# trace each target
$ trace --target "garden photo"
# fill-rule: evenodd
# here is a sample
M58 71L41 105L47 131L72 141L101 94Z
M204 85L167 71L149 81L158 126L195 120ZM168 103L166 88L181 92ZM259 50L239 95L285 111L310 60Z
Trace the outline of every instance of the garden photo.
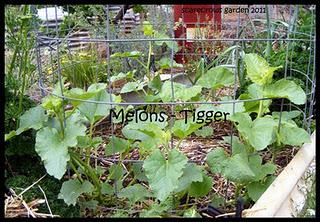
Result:
M316 217L316 163L315 158L316 112L316 60L316 5L272 5L192 4L104 5L100 4L30 5L6 4L4 8L4 97L4 218L119 218L183 218Z

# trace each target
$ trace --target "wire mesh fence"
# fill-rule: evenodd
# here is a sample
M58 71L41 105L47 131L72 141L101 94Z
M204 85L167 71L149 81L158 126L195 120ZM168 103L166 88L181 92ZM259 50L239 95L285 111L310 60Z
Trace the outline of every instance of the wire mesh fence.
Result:
M233 13L232 21L225 15L218 27L213 9L211 19L203 20L199 14L195 22L187 22L183 12L178 20L174 17L176 12L173 5L153 5L145 6L148 10L135 13L130 6L103 5L98 7L95 15L88 15L84 13L78 24L63 22L72 16L72 6L57 7L44 7L44 17L41 28L37 29L37 66L39 74L39 86L43 96L52 95L63 100L63 104L78 103L87 106L105 107L109 110L120 110L119 107L147 110L165 110L167 117L169 137L167 149L181 148L176 135L172 130L176 121L186 117L177 114L180 110L198 111L199 106L209 105L230 111L230 117L239 111L239 106L246 108L262 101L269 102L273 97L272 110L278 112L278 132L284 117L288 118L284 111L299 110L302 114L301 124L310 134L312 121L315 117L315 40L314 9L310 10L310 23L305 27L310 33L303 32L299 29L301 22L301 6L292 5L283 9L279 6L263 6L265 13L259 14L257 19L257 13ZM283 97L278 98L259 93L254 97L239 97L248 87L246 74L250 68L245 65L245 55L249 53L262 54L270 64L283 66L282 70L273 75L275 79L290 79L301 85L306 95L306 103L298 105ZM143 163L146 156L138 150L124 156L117 154L117 145L112 138L119 137L119 130L125 128L126 122L121 122L108 114L102 117L92 126L98 131L105 142L110 141L112 155L106 156L96 151L82 154L82 158L90 157L96 165L106 165L119 164L126 169L126 164ZM203 69L209 70L214 67L224 67L234 74L231 79L232 84L227 84L218 90L204 87L192 96L197 89L195 79L200 78L198 68L199 61L203 61ZM77 88L89 93L92 83L106 83L107 96L100 100L90 96L84 97L69 93L65 94L67 88ZM233 122L226 120L227 130L224 136L230 136L230 145L229 150L233 150L233 141L238 132ZM63 105L64 127L68 127L69 111L74 108ZM296 61L298 50L307 52L307 59ZM283 20L275 17L279 10L287 11ZM113 185L116 195L121 187L116 178ZM204 166L205 159L192 159L188 162L193 162ZM182 93L177 90L176 82L182 84L185 89ZM136 131L134 137L141 142L146 142L139 135ZM129 90L122 90L129 82L132 86ZM160 88L152 89L152 84L161 84ZM209 135L205 141L213 140ZM263 107L258 105L259 113ZM182 131L189 130L181 126ZM130 82L124 80L129 76ZM227 196L227 188L223 194ZM223 6L222 11L229 7ZM270 112L268 108L263 113ZM214 128L221 126L213 124ZM163 144L156 145L165 148ZM193 29L187 29L191 25ZM164 88L165 83L168 87Z

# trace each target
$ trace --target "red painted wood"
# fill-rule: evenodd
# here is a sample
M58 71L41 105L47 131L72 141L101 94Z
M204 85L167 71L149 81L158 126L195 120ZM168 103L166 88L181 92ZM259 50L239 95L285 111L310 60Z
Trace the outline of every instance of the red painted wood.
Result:
M186 38L187 28L192 28L196 26L196 23L207 23L211 20L215 27L211 27L216 31L221 31L221 5L173 5L174 14L174 18L175 22L181 21L186 24L185 27L181 26L175 30L175 38ZM183 50L187 50L184 52L189 52L192 47L192 42L182 41L178 41L179 46L182 48L178 53L182 53ZM186 62L186 58L182 55L175 55L175 59L178 63L182 63ZM199 24L200 27L206 26L206 24Z

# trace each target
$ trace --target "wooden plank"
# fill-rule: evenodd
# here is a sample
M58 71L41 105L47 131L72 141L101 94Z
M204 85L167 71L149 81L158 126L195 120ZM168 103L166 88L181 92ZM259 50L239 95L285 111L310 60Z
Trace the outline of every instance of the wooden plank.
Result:
M307 143L302 146L295 156L280 174L259 199L245 216L246 217L274 217L278 215L285 216L293 216L286 213L283 208L281 213L280 211L282 206L286 204L284 203L289 200L290 202L290 195L294 190L299 180L304 174L308 168L315 156L315 131L311 136L311 143Z

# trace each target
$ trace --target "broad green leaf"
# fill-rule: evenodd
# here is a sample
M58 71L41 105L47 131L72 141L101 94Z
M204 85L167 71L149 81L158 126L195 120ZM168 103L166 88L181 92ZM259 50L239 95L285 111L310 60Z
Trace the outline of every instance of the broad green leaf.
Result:
M240 100L235 100L235 103L225 103L213 106L215 107L213 108L217 111L215 112L219 111L225 113L229 113L229 115L226 115L226 120L229 120L230 116L234 113L240 112L244 112L245 110L244 103L239 101ZM234 100L232 98L228 97L224 98L223 97L222 101Z
M257 150L261 150L265 148L269 145L273 143L275 139L275 128L277 124L273 119L266 116L265 117L259 118L253 121L252 127L250 128L248 132L247 129L244 130L246 137L249 141L252 146Z
M86 148L90 147L90 139L88 135L84 135L86 136L79 136L78 138L78 142L77 146L80 148Z
M144 101L147 102L159 102L161 101L161 97L160 99L159 93L155 95L151 94L148 94L144 96Z
M309 143L311 142L309 134L302 128L300 128L295 125L284 122L284 123L281 124L280 129L279 135L281 143L293 146L300 146L304 144L305 143Z
M128 76L124 73L121 72L116 75L110 77L110 81L113 82L123 79L124 79Z
M156 146L161 144L165 145L169 142L170 138L170 133L169 131L165 131L160 128L158 124L154 123L145 123L143 124L129 124L125 127L124 127L122 131L124 136L129 139L134 140L141 140L141 145L145 145L145 148L150 149L154 148Z
M160 75L159 74L155 76L152 80L152 81L149 82L148 85L149 88L156 91L160 91L162 86L162 82L160 78Z
M177 64L175 60L172 60L168 57L164 57L160 59L157 63L160 67L162 69L170 69L172 65L173 68L178 68L183 67L183 65L178 63Z
M258 84L259 85L266 85L270 83L271 83L273 76L274 71L280 68L282 68L282 66L274 67L270 67L266 60L260 56L256 54L252 53L248 54L247 53L244 57L245 66L247 71L247 75L249 79L253 82Z
M194 182L202 182L203 180L202 172L200 167L193 163L188 163L184 169L183 170L183 174L181 178L179 179L179 183L178 188L174 191L176 192L180 192L188 188L191 183Z
M127 124L122 130L123 135L128 139L133 140L137 140L141 141L139 147L141 152L147 152L147 153L151 151L159 145L161 144L166 145L169 141L171 136L169 131L162 130L167 126L167 121L168 116L163 113L164 115L157 117L155 115L151 115L146 122L138 121L137 123L133 121ZM140 115L140 111L138 111L136 115Z
M221 66L217 66L210 69L205 73L201 76L197 82L197 84L206 88L215 90L223 86L228 86L233 84L234 82L234 74L227 68Z
M246 155L247 153L247 151L245 145L241 142L237 136L233 136L232 139L232 155L238 154L242 154L241 153ZM222 138L224 139L223 140L231 145L231 136L226 136Z
M301 115L301 111L295 110L293 111L282 111L281 118L282 121L285 121L293 119ZM280 117L280 112L272 112L272 117L276 119L279 119Z
M229 118L234 122L238 122L237 128L238 130L241 134L250 144L252 146L257 150L261 150L265 149L268 145L272 144L275 140L275 135L277 123L269 116L265 116L261 118L258 118L253 121L251 119L248 113L237 113Z
M84 209L94 210L96 209L99 202L96 200L88 200L90 201L79 202L80 206Z
M45 113L45 111L41 106L37 106L35 107L34 107L25 112L20 118L19 128L16 132L16 135L18 135L22 132L32 128L33 129L37 130L43 127L44 123L47 121L48 117Z
M79 136L78 139L78 147L81 148L87 148L91 147L96 148L102 143L102 138L100 137L95 137L91 139L90 139L88 135L84 136Z
M96 121L105 116L109 114L110 109L110 105L104 104L84 102L78 106L78 109L81 113L83 115L88 119L91 124L95 123ZM110 94L109 94L104 90L100 90L96 95L89 99L91 100L99 102L110 102ZM113 94L112 97L112 101L115 101L115 98ZM88 91L89 93L89 88Z
M104 195L113 195L114 193L114 189L115 191L114 187L107 182L105 182L101 184L101 193Z
M188 209L184 212L183 217L190 218L201 218L201 216L197 211L195 207L193 207Z
M125 84L122 88L120 92L121 93L126 93L134 91L136 91L139 85L139 83L137 82L129 82Z
M270 176L263 182L253 182L248 184L247 186L248 194L251 199L256 202L260 197L272 183L276 177L274 176Z
M87 92L82 89L78 88L73 88L67 91L66 91L64 95L70 98L75 99L88 100L99 92L106 89L106 84L104 83L94 83L89 86ZM82 101L72 100L71 99L71 104L76 107L77 106L82 103L83 103Z
M223 148L219 147L214 149L209 153L207 154L206 161L208 164L213 174L214 173L221 173L223 172L228 160L228 157L225 152Z
M73 106L77 106L82 103L82 101L72 100L72 99L76 99L87 100L94 96L95 94L95 92L87 92L82 89L78 88L72 88L64 94L67 97L71 98L71 100L70 101Z
M164 118L161 118L159 113L158 117L155 117L155 115L153 115L145 121L139 121L139 118L137 122L133 121L129 122L122 130L123 135L127 138L129 139L136 140L146 140L152 138L152 136L148 135L145 133L147 130L152 131L156 134L158 133L168 125L167 121L166 121L168 117L166 114L160 115ZM140 115L140 111L139 111L135 114ZM145 130L144 132L142 131Z
M159 144L161 144L160 140L154 138L151 138L144 140L140 142L137 143L139 143L138 148L141 155L146 155L152 153L153 150L157 148L158 148Z
M60 122L58 118L59 117L54 116L56 117L48 116L48 120L44 125L44 127L47 127L54 128L60 132L61 132L61 127Z
M249 85L247 89L248 92L251 98L257 99L259 98L263 98L263 93L262 86L258 85L260 84L253 83Z
M144 35L148 36L152 36L154 31L153 28L152 24L148 21L143 21L143 29Z
M78 142L77 138L81 136L84 136L86 131L86 127L83 123L83 122L79 113L75 112L66 120L66 126L64 132L64 136L63 141L68 147L72 147L76 146Z
M38 154L41 158L48 173L58 179L61 179L64 174L66 170L67 162L70 158L68 151L68 147L74 147L78 144L77 137L85 135L86 127L82 124L76 121L76 118L69 117L66 122L66 127L64 131L64 137L61 136L57 129L48 127L43 128L38 131L36 136L36 140L35 149Z
M63 183L58 196L59 199L63 199L66 204L69 205L75 205L79 196L84 193L92 193L94 189L94 186L88 181L87 180L82 183L79 180L75 179L74 180L70 180L66 181Z
M67 162L70 158L68 151L68 146L64 143L59 134L57 130L53 128L45 127L37 132L35 148L36 151L41 158L48 173L58 179L61 179L64 174L66 170Z
M270 174L274 174L274 173L276 169L276 165L275 165L271 163L267 163L262 165L262 159L258 154L256 155L249 156L249 162L251 170L254 172L255 176L254 181L259 181L263 179L268 175Z
M208 137L213 135L213 131L212 127L208 126L204 126L206 127L202 127L202 128L197 130L196 132L195 130L195 134L198 136L200 136L204 138Z
M137 180L147 182L147 177L145 176L145 172L144 172L142 167L143 163L133 163L132 165L132 169L134 176Z
M224 171L222 174L228 179L235 182L242 183L249 181L251 181L255 176L254 172L252 170L249 165L248 160L246 155L238 154L232 156L228 159L226 167L225 166Z
M290 100L292 102L298 105L300 105L305 104L306 100L306 95L303 89L295 83L292 81L284 79L281 79L269 85L267 85L263 91L264 96L268 98L286 98Z
M230 117L230 119L231 121L236 122L240 125L246 126L247 125L251 127L252 125L252 120L250 116L246 113L236 113L234 114Z
M182 87L175 92L175 99L177 99L183 101L188 101L200 94L202 90L202 87L198 86L193 86L188 88L184 86L185 87ZM183 86L182 83L181 85Z
M251 169L249 165L247 155L243 154L242 153L233 155L230 157L227 156L223 149L224 148L216 148L208 154L206 160L210 168L213 173L221 173L223 176L232 181L241 183L249 181L251 181L255 176L254 172Z
M248 93L241 94L239 97L239 99L243 100L252 99L257 99L264 98L263 92L261 88L262 87L255 83L254 83L248 86ZM259 100L255 100L257 101L244 102L244 105L246 112L250 113L253 112L257 113L259 112L259 108L260 102ZM273 100L262 100L263 105L263 109L262 112L265 113L269 112L269 106L271 105L272 101Z
M205 124L199 124L195 122L192 121L192 118L188 118L190 119L187 119L187 123L185 123L185 119L177 120L176 120L172 129L173 134L181 139L186 138L186 137L194 132L202 126Z
M104 174L106 170L100 166L97 166L95 169L95 173L96 171L97 175L102 176Z
M90 146L96 149L102 142L103 141L101 137L93 137L91 141L90 139Z
M130 204L133 204L139 201L143 201L146 197L148 197L152 196L150 192L143 186L139 184L137 184L124 188L119 192L118 197L121 198L126 198L129 200Z
M188 88L188 87L182 84L173 82L174 96L174 100L188 101L194 97L201 93L202 87L200 86L193 86ZM163 102L167 102L171 101L172 98L171 81L167 81L163 83L160 94L159 95Z
M174 207L174 203L173 198L174 197L170 196L168 198L163 201L162 201L159 203L156 202L152 204L151 205L150 209L145 210L147 209L142 210L142 212L138 215L141 217L149 217L147 218L154 217L162 217L162 214L171 209Z
M114 164L109 167L109 177L110 179L119 180L122 178L125 173L125 171L122 166L121 164Z
M174 149L169 152L167 161L160 150L155 150L144 162L143 167L146 173L151 189L155 192L156 198L162 201L166 199L178 186L179 178L183 175L183 170L187 163L187 158L181 153L178 150Z
M157 144L167 145L169 143L171 136L169 131L164 131L160 129L157 125L151 123L147 125L143 125L143 127L137 130L139 131L146 134L147 135L149 135L156 143ZM150 126L150 127L154 126L154 128L145 128L145 126ZM144 142L146 141L141 141Z
M108 156L113 155L115 153L122 153L128 150L129 150L130 146L130 142L127 140L120 138L114 136L113 138L111 135L110 140L110 141L105 148L105 154Z
M202 197L208 194L212 188L213 183L212 182L212 178L203 173L202 172L202 176L203 180L200 182L192 182L188 190L189 195L193 197Z
M106 83L93 83L95 84L91 84L88 88L87 92L92 93L97 93L101 91L106 89L107 85Z

